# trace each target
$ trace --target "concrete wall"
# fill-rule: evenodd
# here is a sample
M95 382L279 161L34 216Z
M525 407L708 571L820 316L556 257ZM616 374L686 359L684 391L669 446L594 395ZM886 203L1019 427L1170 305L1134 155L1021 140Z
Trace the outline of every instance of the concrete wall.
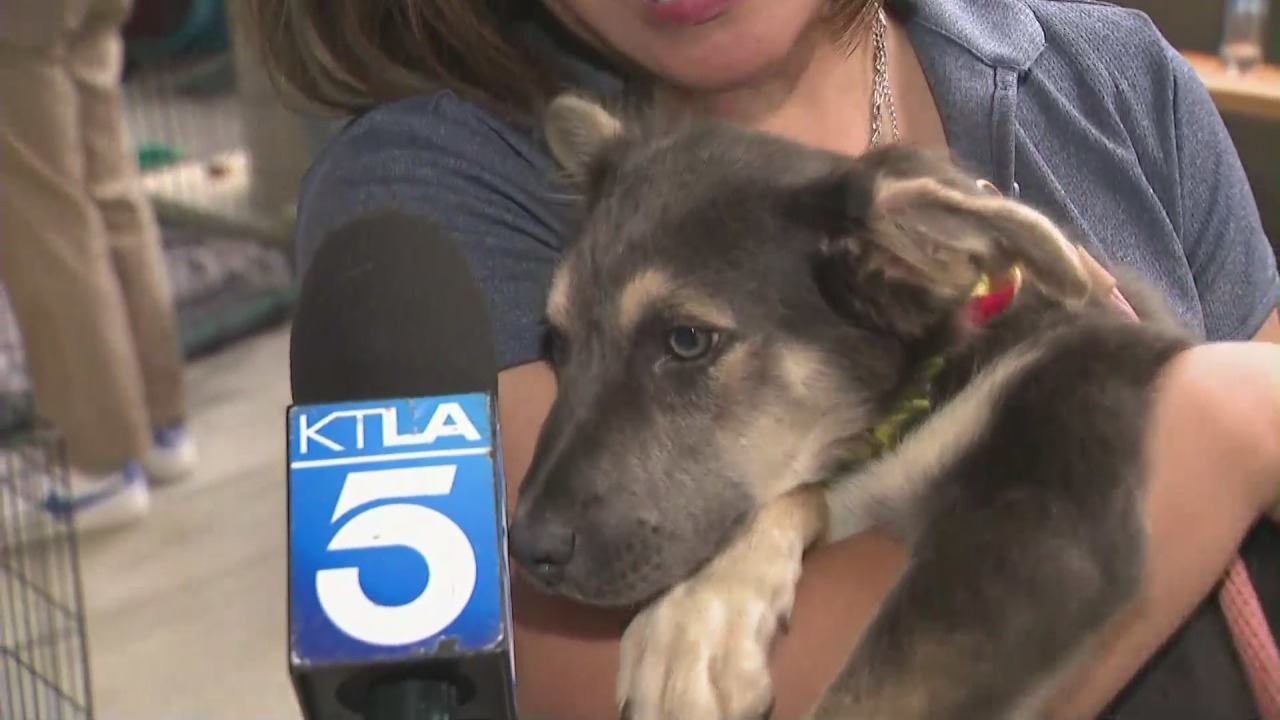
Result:
M238 28L239 2L230 2L228 6L233 56L236 74L236 91L241 104L244 142L250 161L250 200L255 210L264 213L278 213L295 202L301 181L317 150L318 121L285 107L272 83Z

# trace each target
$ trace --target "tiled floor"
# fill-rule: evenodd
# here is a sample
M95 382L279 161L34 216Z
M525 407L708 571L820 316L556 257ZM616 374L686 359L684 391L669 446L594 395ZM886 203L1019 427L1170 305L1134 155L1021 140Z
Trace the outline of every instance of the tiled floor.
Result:
M201 445L202 465L190 483L156 492L152 514L142 525L114 535L89 539L82 549L95 706L99 720L292 720L299 717L286 672L284 414L288 400L287 329L279 329L243 342L194 364L189 372L195 430Z

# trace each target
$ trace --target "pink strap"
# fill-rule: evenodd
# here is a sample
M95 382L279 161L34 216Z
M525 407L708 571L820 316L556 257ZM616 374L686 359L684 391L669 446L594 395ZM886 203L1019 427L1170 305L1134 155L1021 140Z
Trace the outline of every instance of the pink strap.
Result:
M1262 720L1280 720L1280 654L1243 560L1237 556L1230 565L1219 593L1219 600L1252 691Z
M1232 635L1235 648L1240 658L1262 720L1280 720L1280 653L1243 560L1237 555L1229 566L1219 593L1219 602ZM1111 296L1115 303L1136 320L1138 316L1130 304L1122 295L1117 287L1113 286Z

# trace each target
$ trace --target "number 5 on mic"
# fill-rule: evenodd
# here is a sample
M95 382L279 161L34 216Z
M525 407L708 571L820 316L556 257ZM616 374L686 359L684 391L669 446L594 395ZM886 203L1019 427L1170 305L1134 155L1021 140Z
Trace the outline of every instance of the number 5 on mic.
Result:
M388 647L414 644L434 636L452 624L466 608L476 585L477 561L475 550L463 529L447 515L417 503L403 501L415 498L447 496L452 492L457 468L456 464L353 471L347 474L330 522L336 524L347 513L364 507L339 527L326 548L328 552L402 546L416 552L428 566L429 578L421 593L405 605L383 606L371 600L362 588L357 567L329 568L318 571L315 577L317 600L330 621L346 634L365 643ZM386 500L402 501L365 507Z

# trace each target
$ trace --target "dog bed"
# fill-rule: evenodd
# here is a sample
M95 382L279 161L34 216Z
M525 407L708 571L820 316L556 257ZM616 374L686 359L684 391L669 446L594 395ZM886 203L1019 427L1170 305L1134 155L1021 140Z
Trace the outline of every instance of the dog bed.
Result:
M286 249L267 247L254 240L213 234L184 228L166 227L164 231L165 254L175 297L182 345L187 356L192 357L232 342L260 329L287 319L296 299L296 290ZM22 427L31 418L32 404L20 337L7 297L0 285L0 434Z

